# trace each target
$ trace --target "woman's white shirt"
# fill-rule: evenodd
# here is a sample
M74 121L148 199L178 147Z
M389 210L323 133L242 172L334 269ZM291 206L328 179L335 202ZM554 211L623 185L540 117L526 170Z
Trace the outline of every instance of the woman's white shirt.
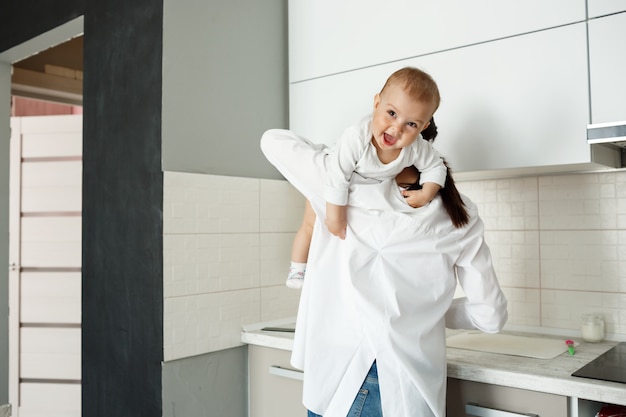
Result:
M383 415L396 417L445 416L446 360L445 327L477 329L487 332L499 332L507 319L507 303L497 281L488 247L484 241L482 222L473 203L464 197L470 216L469 225L458 229L453 226L438 196L426 207L414 209L405 202L393 179L378 181L354 175L350 183L348 209L348 229L345 241L331 235L323 224L325 213L324 185L329 155L324 150L290 131L274 129L264 133L260 145L268 160L309 200L317 215L298 313L291 364L304 371L303 403L308 409L325 417L345 417L373 361L377 363ZM459 299L453 299L458 280L466 296Z

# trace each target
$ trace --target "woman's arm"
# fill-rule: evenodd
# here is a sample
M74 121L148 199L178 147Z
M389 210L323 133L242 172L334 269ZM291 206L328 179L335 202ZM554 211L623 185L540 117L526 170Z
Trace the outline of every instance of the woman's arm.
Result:
M475 217L469 226L466 234L460 242L463 248L461 255L457 261L456 266L458 280L465 293L465 297L455 299L446 314L446 327L458 329L477 329L489 333L495 333L500 331L508 318L507 301L499 285L492 263L491 255L488 247L484 241L484 227L480 217Z
M263 134L260 144L262 151L270 163L276 167L281 174L313 204L320 206L324 193L324 180L326 173L327 152L324 145L315 144L297 135L291 131L282 129L270 129Z

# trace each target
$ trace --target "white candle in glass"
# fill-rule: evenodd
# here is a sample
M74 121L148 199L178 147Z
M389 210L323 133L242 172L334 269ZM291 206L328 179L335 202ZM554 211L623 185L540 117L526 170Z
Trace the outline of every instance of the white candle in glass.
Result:
M599 342L603 340L604 336L604 321L601 315L597 314L584 314L582 318L581 333L582 331L582 339L587 342Z

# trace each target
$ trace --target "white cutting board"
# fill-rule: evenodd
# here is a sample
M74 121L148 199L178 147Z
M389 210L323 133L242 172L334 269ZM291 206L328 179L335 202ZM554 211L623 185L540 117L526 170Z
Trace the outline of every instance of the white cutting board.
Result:
M551 359L556 357L567 351L567 346L564 339L554 339L503 334L489 334L476 331L471 331L448 337L446 343L448 347L519 356L543 359Z

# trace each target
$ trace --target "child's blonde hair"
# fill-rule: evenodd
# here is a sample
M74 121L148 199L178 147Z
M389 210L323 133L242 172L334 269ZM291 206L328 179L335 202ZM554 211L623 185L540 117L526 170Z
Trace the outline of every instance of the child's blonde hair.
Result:
M400 85L410 97L418 101L430 103L434 104L434 110L438 109L440 102L440 96L437 84L431 76L425 72L415 67L406 67L396 71L390 75L385 84L381 90L381 94L387 86L394 84Z

